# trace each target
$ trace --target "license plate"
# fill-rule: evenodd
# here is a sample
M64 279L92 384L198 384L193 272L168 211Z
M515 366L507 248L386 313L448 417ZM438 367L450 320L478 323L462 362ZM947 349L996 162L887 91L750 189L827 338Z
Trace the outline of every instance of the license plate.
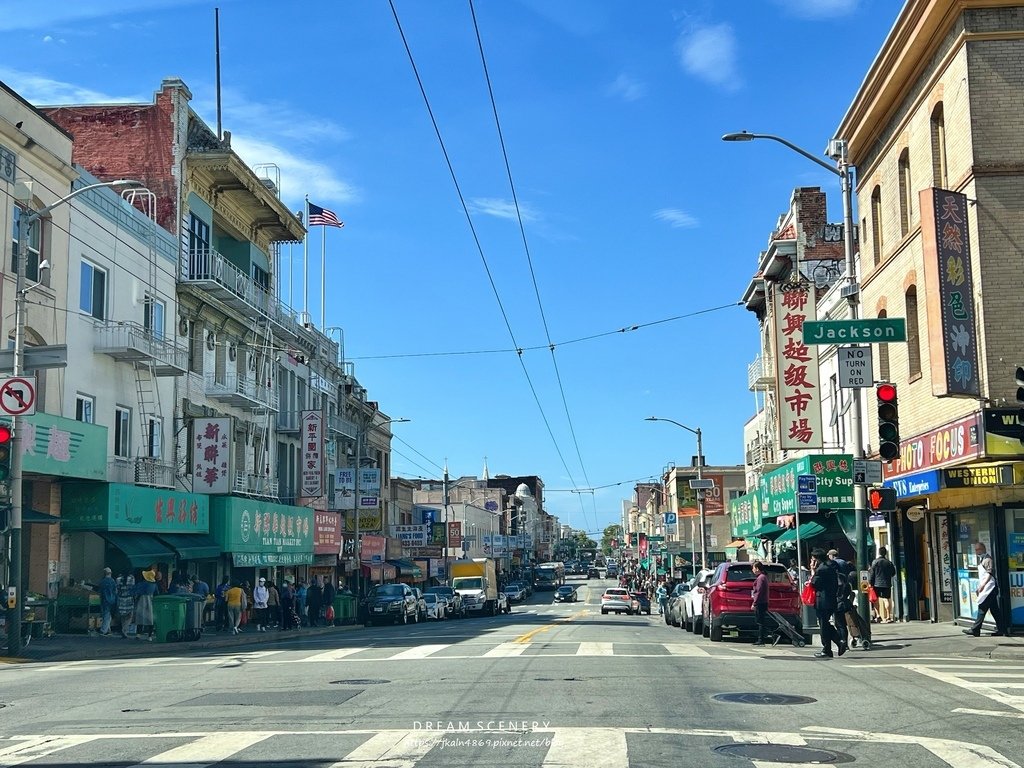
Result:
M384 609L381 607L377 607L373 609L375 611L373 612L379 613L383 612Z

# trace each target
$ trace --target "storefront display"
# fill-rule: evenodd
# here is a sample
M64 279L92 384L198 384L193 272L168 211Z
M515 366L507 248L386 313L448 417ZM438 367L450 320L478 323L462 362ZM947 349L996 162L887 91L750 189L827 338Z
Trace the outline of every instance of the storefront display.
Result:
M1024 509L1005 509L1006 524L1009 597L1008 602L1011 625L1024 626Z
M975 616L977 606L975 590L978 584L978 560L974 546L977 541L983 543L988 551L992 552L990 513L988 509L958 511L952 515L954 540L954 555L957 571L958 617L971 619Z

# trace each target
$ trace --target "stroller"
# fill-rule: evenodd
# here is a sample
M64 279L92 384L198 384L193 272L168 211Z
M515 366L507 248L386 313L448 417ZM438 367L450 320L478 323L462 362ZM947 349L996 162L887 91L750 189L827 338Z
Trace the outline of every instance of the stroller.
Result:
M854 609L845 612L845 618L850 638L849 645L853 648L860 646L865 650L869 650L872 644L871 635L871 625L861 617L855 607Z

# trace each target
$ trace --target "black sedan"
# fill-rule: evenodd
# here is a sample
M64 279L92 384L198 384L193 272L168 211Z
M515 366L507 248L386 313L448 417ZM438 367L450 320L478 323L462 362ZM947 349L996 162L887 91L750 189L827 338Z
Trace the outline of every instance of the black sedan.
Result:
M639 602L640 606L638 613L646 613L648 616L651 615L651 602L647 592L631 592L631 596Z
M559 602L576 602L578 598L576 588L569 585L558 587L554 595L554 601Z

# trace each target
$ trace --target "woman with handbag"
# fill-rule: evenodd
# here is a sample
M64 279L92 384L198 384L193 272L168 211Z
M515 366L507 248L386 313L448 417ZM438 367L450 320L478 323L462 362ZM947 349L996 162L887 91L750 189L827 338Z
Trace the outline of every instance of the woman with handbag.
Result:
M892 582L896 575L896 569L894 565L887 557L887 549L879 546L878 557L871 563L869 575L869 585L875 589L877 597L879 618L881 623L893 623L891 594Z

